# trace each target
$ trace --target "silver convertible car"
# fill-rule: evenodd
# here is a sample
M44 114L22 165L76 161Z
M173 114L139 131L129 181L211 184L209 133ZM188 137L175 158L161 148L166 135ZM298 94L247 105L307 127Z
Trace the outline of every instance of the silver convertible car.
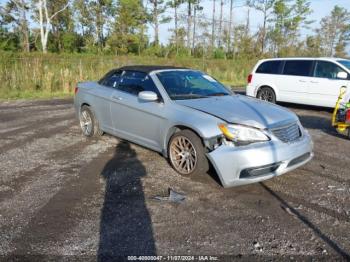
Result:
M183 68L164 66L126 66L109 72L100 81L79 83L75 91L75 108L84 135L89 137L108 133L159 152L169 159L171 166L179 173L186 176L204 174L208 171L210 162L213 165L224 187L242 185L262 181L283 174L308 162L313 156L313 144L309 134L301 125L297 116L290 111L277 105L240 95L234 93L212 77L200 71Z

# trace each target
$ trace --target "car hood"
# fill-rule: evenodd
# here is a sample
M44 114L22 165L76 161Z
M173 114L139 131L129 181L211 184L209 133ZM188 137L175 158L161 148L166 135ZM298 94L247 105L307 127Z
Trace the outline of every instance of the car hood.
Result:
M297 121L298 117L292 112L282 107L263 101L241 95L232 95L230 96L225 96L184 100L177 100L176 103L188 107L204 112L224 120L229 123L247 125L263 129L268 128L272 128L283 125L288 123Z

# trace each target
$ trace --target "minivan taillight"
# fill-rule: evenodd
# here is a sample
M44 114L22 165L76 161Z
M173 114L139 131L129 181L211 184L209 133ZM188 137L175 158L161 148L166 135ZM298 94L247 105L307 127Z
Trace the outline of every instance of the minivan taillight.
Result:
M77 94L78 90L78 87L75 87L74 94Z
M249 74L247 78L248 85L249 84L252 82L253 74Z

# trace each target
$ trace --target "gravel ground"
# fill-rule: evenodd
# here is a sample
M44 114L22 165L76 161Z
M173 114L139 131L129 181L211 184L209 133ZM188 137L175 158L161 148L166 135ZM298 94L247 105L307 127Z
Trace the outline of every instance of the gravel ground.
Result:
M107 135L98 139L87 139L82 136L75 116L71 100L52 100L44 101L0 102L0 260L69 260L73 259L88 260L108 260L116 255L233 255L229 259L281 259L350 260L350 171L350 141L336 134L330 125L331 111L324 109L291 105L286 105L298 114L303 124L310 132L315 143L315 157L310 163L292 172L265 182L247 186L225 189L218 183L214 170L198 178L184 178L174 172L165 159L157 153ZM173 203L155 200L154 196L166 194L169 187L186 195L184 203Z

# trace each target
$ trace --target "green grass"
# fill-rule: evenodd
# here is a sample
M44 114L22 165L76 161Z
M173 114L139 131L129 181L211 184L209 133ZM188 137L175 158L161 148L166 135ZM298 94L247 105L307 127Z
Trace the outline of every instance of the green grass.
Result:
M171 58L173 59L152 57L126 56L121 57L80 54L52 54L44 55L36 53L24 54L0 53L0 99L16 99L39 98L66 97L72 96L75 87L78 82L90 80L94 81L99 79L110 70L124 65L139 64L149 64L183 66L198 69L206 72L227 85L234 86L243 86L246 82L246 78L256 61L243 59L239 60L209 59L211 60L187 58Z
M61 98L71 98L73 97L73 93L54 92L38 91L27 90L21 91L9 91L7 90L2 93L1 91L0 94L0 101L8 100L27 99L42 99Z

